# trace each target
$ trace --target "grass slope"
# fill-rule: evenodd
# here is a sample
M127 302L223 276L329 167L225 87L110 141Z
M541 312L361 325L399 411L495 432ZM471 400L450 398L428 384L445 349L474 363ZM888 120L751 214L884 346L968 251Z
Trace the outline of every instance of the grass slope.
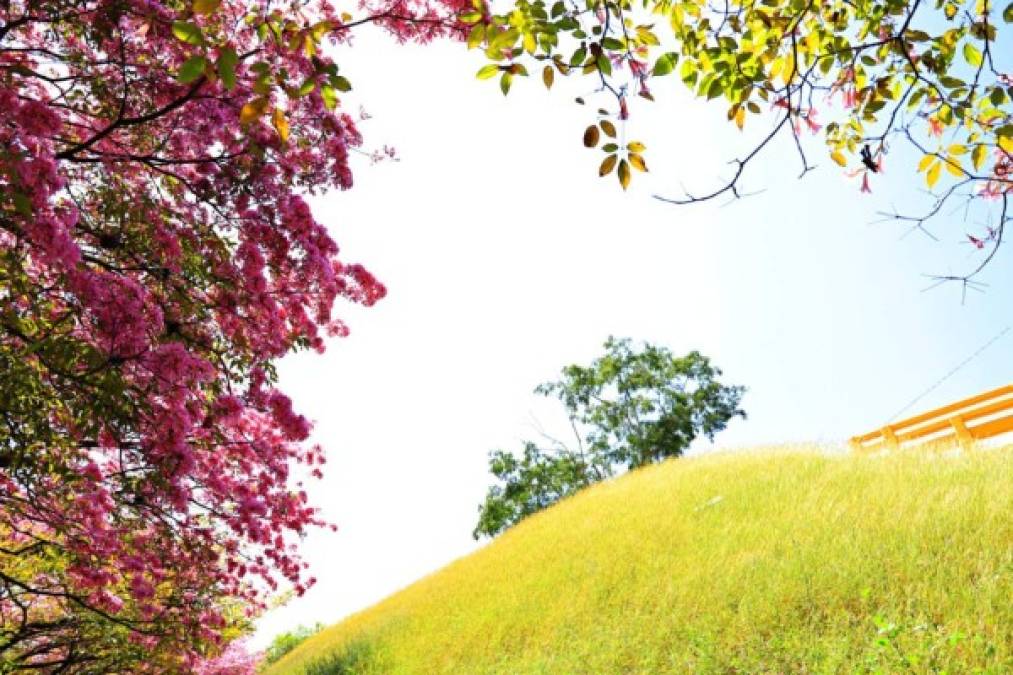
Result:
M694 673L1013 672L1013 447L954 456L914 452L884 456L824 455L813 450L754 452L669 461L589 489L525 521L485 547L308 640L267 673L406 673Z

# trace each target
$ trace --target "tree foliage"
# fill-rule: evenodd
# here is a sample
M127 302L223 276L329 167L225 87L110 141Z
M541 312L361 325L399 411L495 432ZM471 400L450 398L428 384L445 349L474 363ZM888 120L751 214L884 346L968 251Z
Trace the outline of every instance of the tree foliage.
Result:
M371 306L385 289L364 267L338 259L338 246L310 211L304 195L353 185L348 156L362 143L355 121L343 108L339 96L352 86L327 48L346 43L354 26L375 23L405 41L459 33L453 18L462 5L418 2L362 3L356 19L319 0L10 0L0 3L0 669L91 673L188 671L220 650L281 582L302 592L312 582L295 548L299 537L321 521L296 477L319 474L324 454L306 442L311 426L275 386L274 360L295 349L324 349L323 337L347 332L332 310L338 298Z
M528 516L589 485L615 475L618 470L635 468L682 454L700 434L711 439L735 417L746 414L738 407L745 388L720 383L721 371L696 350L679 358L668 349L647 344L636 350L630 340L610 338L604 344L605 354L588 366L572 365L563 368L561 380L540 385L534 392L561 401L575 436L571 445L549 437L549 448L527 441L520 457L500 449L490 453L490 470L500 484L492 486L479 510L479 521L473 536L493 536Z
M773 123L756 145L733 163L732 178L705 192L663 199L680 204L742 194L741 178L748 167L777 136L788 135L798 150L802 175L813 168L802 141L805 134L822 135L828 158L861 179L861 190L870 191L871 177L885 169L916 172L935 198L925 214L889 214L922 229L929 220L947 215L943 204L958 199L996 205L989 226L966 234L969 242L986 251L976 270L959 278L969 279L987 263L1001 243L1013 181L1013 42L1013 5L1006 0L732 0L717 4L699 0L515 0L502 12L481 0L461 17L472 26L467 42L492 62L478 70L478 78L497 78L505 95L516 80L538 67L545 87L552 88L558 76L586 76L606 102L583 133L583 145L603 152L596 165L601 176L614 174L625 190L636 172L647 171L645 142L630 139L633 101L655 100L651 89L676 78L698 96L719 103L725 116L740 129L772 116ZM915 150L910 166L888 161L887 156L901 143Z
M269 646L265 649L263 662L265 666L270 665L278 661L309 638L323 630L324 625L318 622L311 626L300 625L294 630L285 632L275 636Z

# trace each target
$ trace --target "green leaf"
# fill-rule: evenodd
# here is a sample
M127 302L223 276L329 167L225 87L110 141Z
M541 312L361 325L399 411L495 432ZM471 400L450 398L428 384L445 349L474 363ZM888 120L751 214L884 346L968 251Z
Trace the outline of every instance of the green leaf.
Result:
M1013 2L1009 3L1003 11L1003 20L1007 23L1013 23Z
M963 49L963 54L966 61L972 66L977 67L981 65L983 61L981 52L970 42L965 42Z
M238 61L238 55L234 49L228 47L221 49L217 64L217 71L220 79L227 90L232 90L236 84L236 76L235 72Z
M174 21L171 29L174 36L181 41L185 43L197 46L203 45L204 41L201 29L195 24L186 22Z
M599 71L606 76L610 76L612 72L612 68L611 63L607 56L603 53L598 56L596 61Z
M340 75L335 75L330 78L330 82L333 87L339 91L344 92L350 91L352 87L348 79Z
M33 211L30 199L24 194L18 191L13 191L13 200L16 211L22 215L27 216L31 216Z
M286 91L291 98L301 98L316 90L316 83L312 76L305 81L304 81L302 85L296 89L290 89Z
M715 78L710 84L707 89L706 96L708 100L719 97L723 92L724 84L721 78Z
M503 94L503 95L507 95L511 87L512 83L513 75L509 72L504 72L500 79L500 88Z
M672 52L661 55L657 60L652 71L654 76L664 76L674 71L678 58L678 54L673 52Z
M187 84L195 81L203 75L208 64L204 56L193 56L183 63L177 74L177 80L183 84Z
M476 77L481 80L491 79L499 70L499 66L495 64L488 64L479 69L480 70L476 73Z
M618 149L618 145L615 143L608 143L602 146L602 150L607 153L615 153Z

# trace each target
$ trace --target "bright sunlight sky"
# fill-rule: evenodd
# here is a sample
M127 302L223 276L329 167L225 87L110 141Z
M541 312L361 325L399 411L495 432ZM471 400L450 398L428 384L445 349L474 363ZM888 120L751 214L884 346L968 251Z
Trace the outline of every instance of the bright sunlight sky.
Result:
M1010 324L1013 267L1009 246L980 278L991 287L965 299L955 284L929 290L929 274L967 271L981 253L960 240L984 229L984 214L950 213L934 227L939 243L896 223L877 223L877 211L929 205L913 166L897 152L887 158L886 175L873 177L871 196L828 159L818 136L810 139L810 157L820 168L798 182L799 162L787 144L774 148L747 173L746 188L765 191L740 201L681 207L657 202L651 194L678 196L682 185L703 191L729 172L727 164L770 121L750 117L744 134L725 120L723 106L690 99L674 76L652 87L658 102L633 107L628 136L646 142L650 174L637 174L627 194L613 177L597 178L602 152L582 147L581 135L597 109L572 102L584 89L545 91L538 77L517 81L506 99L495 82L474 79L483 57L456 44L400 48L389 39L366 34L338 57L354 88L343 103L354 111L362 102L373 117L360 125L369 149L395 145L401 161L376 164L359 157L354 190L316 198L315 211L331 227L347 261L362 262L388 285L389 296L373 308L338 307L353 334L331 342L327 354L296 354L280 364L282 386L316 425L314 438L328 450L327 476L310 488L313 501L340 530L312 532L303 549L319 582L310 592L260 619L257 644L300 624L333 623L475 549L470 533L488 484L486 452L497 447L518 449L522 439L565 433L558 407L531 394L535 385L554 378L565 364L589 362L610 334L662 344L679 354L695 348L712 357L730 383L747 385L747 421L736 421L716 439L715 448L732 448L793 441L837 441L879 426ZM1011 382L1012 330L917 404L911 413Z

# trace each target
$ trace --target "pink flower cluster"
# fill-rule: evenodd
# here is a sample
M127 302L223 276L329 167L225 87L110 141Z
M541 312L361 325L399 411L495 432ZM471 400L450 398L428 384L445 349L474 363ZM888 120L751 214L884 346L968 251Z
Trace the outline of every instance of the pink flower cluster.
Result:
M183 670L220 675L253 671L239 646L210 661L201 655L219 650L229 606L240 603L249 615L260 610L271 592L285 583L301 593L313 583L296 548L307 528L323 524L294 475L296 466L317 477L325 460L321 448L307 443L312 427L274 383L272 361L298 348L325 349L325 336L346 335L346 325L332 313L338 299L372 306L387 290L365 267L340 260L338 246L306 202L306 195L353 186L349 151L363 142L352 117L327 101L322 88L336 67L324 50L307 47L313 25L329 27L320 46L347 43L344 20L329 0L262 2L224 0L207 13L160 0L88 1L66 12L66 3L16 1L0 5L0 250L10 262L0 289L3 349L24 364L22 385L35 402L20 425L28 440L15 465L0 452L0 539L22 551L17 566L0 570L17 576L17 596L0 591L0 617L28 614L22 628L9 627L26 665L69 656L68 638L29 626L51 626L68 611L83 611L147 656L111 670L138 672ZM360 7L400 40L422 40L462 32L452 17L470 2L402 0ZM209 65L196 80L180 81L183 65L201 57ZM219 76L215 61L235 53L234 84ZM286 39L265 39L265 31L286 31ZM265 112L248 120L250 105Z

